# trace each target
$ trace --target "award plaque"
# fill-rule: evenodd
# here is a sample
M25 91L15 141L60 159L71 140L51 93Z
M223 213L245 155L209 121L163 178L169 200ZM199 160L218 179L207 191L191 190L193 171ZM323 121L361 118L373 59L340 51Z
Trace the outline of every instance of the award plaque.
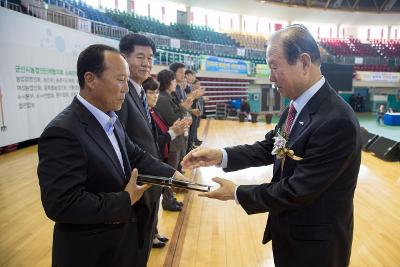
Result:
M210 191L212 186L208 185L205 185L188 181L165 177L157 176L150 175L138 174L137 181L142 183L158 185L184 189L197 191L204 192L208 192Z

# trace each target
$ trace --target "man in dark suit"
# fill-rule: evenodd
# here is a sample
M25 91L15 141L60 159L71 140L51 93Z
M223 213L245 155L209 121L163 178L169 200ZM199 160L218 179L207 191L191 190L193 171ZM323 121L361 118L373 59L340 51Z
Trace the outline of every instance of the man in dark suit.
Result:
M117 114L125 128L127 134L131 140L153 156L159 158L159 150L155 136L157 135L150 114L146 99L146 95L142 85L143 81L149 77L153 64L153 57L156 52L156 48L154 42L149 38L140 34L129 34L120 39L119 49L126 59L129 65L130 74L128 83L129 89L121 109ZM148 220L139 225L142 228L139 230L150 234L145 236L144 243L138 259L139 266L145 266L148 260L157 223L157 219L159 206L159 202L162 191L161 186L151 186L153 187L146 191L140 201L136 204L138 213ZM181 209L177 203L173 203L172 208Z
M137 186L136 181L138 173L160 175L170 177L174 175L175 170L152 156L130 141L125 132L114 111L119 110L128 91L127 81L129 76L128 64L116 49L103 45L92 45L83 51L78 58L77 69L80 91L71 104L51 121L39 138L38 147L39 160L38 173L42 202L46 215L55 222L53 240L53 266L94 266L137 266L138 248L142 242L144 233L138 229L138 223L145 218L138 214L134 206L149 186Z
M226 172L252 167L274 164L274 170L271 182L259 185L236 185L230 181L218 178L213 179L222 186L213 192L204 194L204 196L224 200L235 199L248 214L269 212L268 220L262 243L272 240L275 265L279 267L286 266L306 267L315 266L334 266L341 267L349 265L351 251L353 227L353 199L359 170L361 151L359 131L359 125L353 111L333 89L321 74L320 69L321 60L317 44L305 27L300 25L292 25L276 33L270 38L267 50L267 58L271 71L270 80L275 83L281 95L291 99L290 107L286 109L274 130L267 133L264 140L251 145L245 145L222 149L197 149L188 154L182 162L183 167L193 168L200 166L221 165ZM278 142L274 142L274 137L278 137L278 133L286 137L288 143L284 146L279 146ZM288 152L282 148L287 148L294 153Z

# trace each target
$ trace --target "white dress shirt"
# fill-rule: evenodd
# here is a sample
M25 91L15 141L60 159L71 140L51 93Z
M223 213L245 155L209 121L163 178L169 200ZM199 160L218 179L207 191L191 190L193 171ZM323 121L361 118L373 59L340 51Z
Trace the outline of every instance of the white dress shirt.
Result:
M77 97L78 101L82 103L97 120L100 124L105 132L111 143L115 151L121 165L123 172L125 173L123 161L121 151L114 133L114 125L118 117L115 112L111 111L112 112L105 113L90 103L86 100L79 94L77 94Z

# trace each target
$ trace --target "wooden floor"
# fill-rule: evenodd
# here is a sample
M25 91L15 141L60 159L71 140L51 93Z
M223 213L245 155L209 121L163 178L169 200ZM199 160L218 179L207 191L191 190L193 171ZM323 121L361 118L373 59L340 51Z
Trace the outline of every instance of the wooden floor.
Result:
M148 266L206 266L274 266L270 244L262 245L261 240L265 225L267 214L260 214L249 216L233 201L223 202L198 197L196 192L177 196L185 201L184 211L177 213L160 211L159 231L172 239L167 247L152 251ZM37 162L37 147L33 146L0 156L0 266L51 266L51 243L53 223L45 215L41 205L36 172ZM355 196L355 227L351 266L400 266L400 254L397 250L400 246L400 164L382 161L368 153L363 153L362 164ZM265 124L240 123L235 121L210 121L205 138L207 146L221 147L260 140L271 127ZM249 184L269 182L272 171L271 167L254 168L226 174L214 167L198 169L195 173L197 179L203 183L213 183L209 180L214 176L226 177L240 184ZM205 128L203 123L200 131Z

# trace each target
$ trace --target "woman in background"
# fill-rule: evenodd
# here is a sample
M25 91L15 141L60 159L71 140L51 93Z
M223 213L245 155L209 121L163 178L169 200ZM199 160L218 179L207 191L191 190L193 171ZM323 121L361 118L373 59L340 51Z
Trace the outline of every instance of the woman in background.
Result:
M171 127L168 127L167 124L161 116L155 109L155 106L157 102L159 92L158 90L159 84L151 77L150 77L144 81L142 85L145 92L147 101L152 119L154 130L154 134L157 141L160 153L160 158L164 160L164 162L168 162L168 153L169 143L173 140L178 136L182 135L187 127L185 121L179 119L175 121ZM172 211L180 211L182 207L183 203L176 200L173 194L172 189L168 187L163 187L163 203L165 198L169 203L167 206L174 210ZM168 240L168 238L162 236L158 233L158 229L156 228L155 236L153 240L153 248L162 248Z

